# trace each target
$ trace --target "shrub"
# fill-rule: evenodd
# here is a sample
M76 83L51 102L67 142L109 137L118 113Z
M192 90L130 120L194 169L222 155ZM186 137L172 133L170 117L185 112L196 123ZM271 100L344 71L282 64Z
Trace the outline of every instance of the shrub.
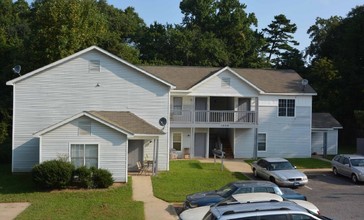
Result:
M73 172L73 184L78 187L83 188L91 188L93 187L92 172L90 169L84 166L82 166L78 168Z
M112 185L114 181L113 180L112 175L109 171L105 169L101 169L91 168L92 172L92 176L93 182L95 188L107 188Z
M41 188L54 189L59 189L68 187L70 184L74 167L71 163L65 161L59 160L49 160L51 161L46 161L41 164L34 166L32 170L32 177L34 182L37 186Z

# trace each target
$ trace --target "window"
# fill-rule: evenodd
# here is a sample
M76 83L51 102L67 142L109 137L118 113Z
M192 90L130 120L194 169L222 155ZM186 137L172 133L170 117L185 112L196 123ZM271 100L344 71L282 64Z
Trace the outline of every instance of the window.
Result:
M182 115L182 97L173 97L173 114L176 115Z
M78 124L78 132L79 136L90 136L91 134L91 121L79 121Z
M181 151L182 139L182 134L180 133L173 133L173 149L175 149L177 151Z
M90 60L89 63L89 72L100 72L100 60Z
M264 133L259 133L257 139L258 151L266 151L266 134Z
M222 78L221 85L222 88L226 88L230 87L230 78Z
M295 100L293 99L279 99L278 110L278 116L287 117L294 117L295 115Z
M98 168L98 144L71 144L70 149L71 147L70 151L71 163L76 167L87 166L85 167L91 168L89 167L94 167Z

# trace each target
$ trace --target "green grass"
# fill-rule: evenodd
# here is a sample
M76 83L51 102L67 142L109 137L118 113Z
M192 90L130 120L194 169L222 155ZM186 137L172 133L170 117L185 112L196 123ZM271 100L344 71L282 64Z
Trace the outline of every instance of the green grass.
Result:
M291 162L293 165L297 167L297 169L309 169L326 168L331 168L331 166L330 162L314 158L287 158L287 160ZM246 160L244 161L250 164L256 160L254 160Z
M163 200L170 202L181 202L185 200L186 195L200 191L213 190L217 189L228 183L233 181L247 179L245 176L240 173L233 173L226 170L221 171L221 163L202 163L196 160L176 160L174 161L170 161L170 171L160 173L156 176L152 178L154 195Z
M128 183L122 186L108 189L92 190L68 190L47 192L36 190L32 182L30 175L11 175L9 165L0 165L0 202L30 202L31 206L18 216L17 219L94 219L144 219L144 207L142 202L133 201L132 196L131 177Z

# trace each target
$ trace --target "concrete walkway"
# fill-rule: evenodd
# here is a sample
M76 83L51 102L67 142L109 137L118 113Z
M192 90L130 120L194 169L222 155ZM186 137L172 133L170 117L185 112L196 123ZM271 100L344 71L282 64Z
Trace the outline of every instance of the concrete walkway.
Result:
M31 204L29 203L0 203L0 220L12 220L14 219Z
M145 202L144 203L145 220L174 220L179 219L174 208L173 205L155 197L154 198L152 186L151 176L132 176L132 178L133 200Z

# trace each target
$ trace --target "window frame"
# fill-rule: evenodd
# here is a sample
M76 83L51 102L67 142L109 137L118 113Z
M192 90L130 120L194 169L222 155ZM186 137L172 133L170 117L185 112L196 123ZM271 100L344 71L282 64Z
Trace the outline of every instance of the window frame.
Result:
M294 99L290 99L287 98L283 99L278 99L278 103L277 112L278 117L295 117L296 115L296 100ZM293 107L291 106L290 105L289 101L293 102ZM284 105L281 105L282 100L283 101L285 101ZM292 115L288 113L292 113L294 115Z
M267 133L263 132L262 133L258 133L257 136L257 151L260 152L267 152ZM263 150L259 150L259 142L260 144L259 139L259 135L264 135L265 137L265 143L264 141L265 145L265 149Z
M72 160L72 145L83 145L83 155L82 160L83 158L83 162L81 166L86 166L86 161L87 157L86 156L86 152L85 147L86 149L86 145L96 145L97 147L97 167L95 168L99 168L100 166L100 144L95 142L70 142L69 145L69 160L73 165ZM74 164L77 169L78 167Z
M172 104L173 115L182 115L183 105L183 97L179 96L174 96L173 99L173 106ZM176 99L180 100L180 103L176 102ZM175 104L178 103L178 105Z
M181 132L172 132L172 149L176 150L177 152L181 152L182 150L183 137L183 133ZM176 142L174 136L175 134L179 134L180 136L180 142ZM180 150L175 149L174 147L174 143L180 143Z

